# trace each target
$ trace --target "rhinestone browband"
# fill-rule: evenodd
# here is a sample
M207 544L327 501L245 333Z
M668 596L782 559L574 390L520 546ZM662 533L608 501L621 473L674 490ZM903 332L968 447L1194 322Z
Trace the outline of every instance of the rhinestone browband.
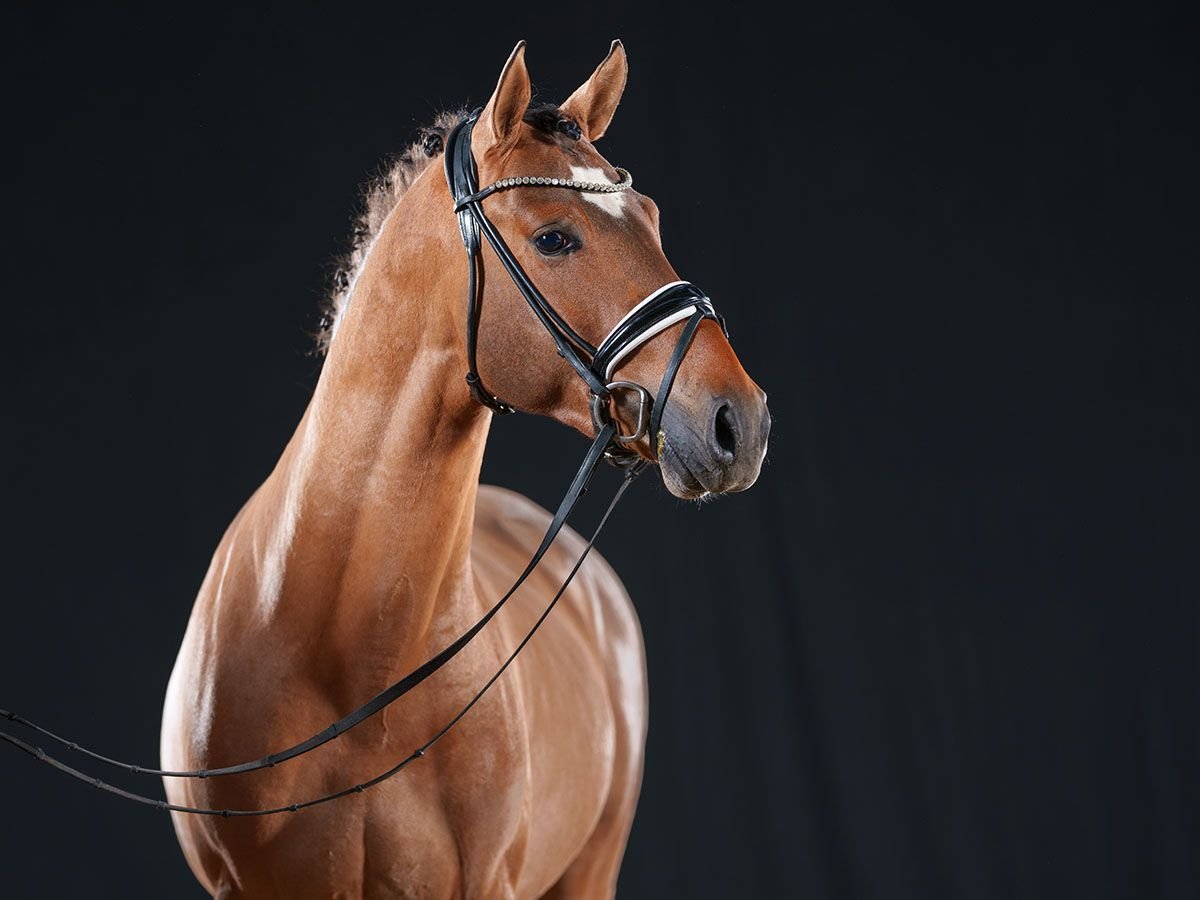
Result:
M618 183L581 181L572 179L541 176L518 176L501 179L480 190L477 194L485 195L501 190L518 186L547 186L562 187L584 192L603 193L614 193L632 188L633 178L629 171L620 167L615 168L621 179Z

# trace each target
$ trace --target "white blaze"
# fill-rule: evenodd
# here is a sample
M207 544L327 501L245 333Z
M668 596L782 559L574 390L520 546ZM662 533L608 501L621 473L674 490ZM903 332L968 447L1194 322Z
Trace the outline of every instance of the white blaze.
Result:
M597 206L614 217L620 218L624 216L625 192L599 193L585 191L580 194L586 201ZM616 183L607 177L602 169L593 167L570 166L571 178L578 181Z

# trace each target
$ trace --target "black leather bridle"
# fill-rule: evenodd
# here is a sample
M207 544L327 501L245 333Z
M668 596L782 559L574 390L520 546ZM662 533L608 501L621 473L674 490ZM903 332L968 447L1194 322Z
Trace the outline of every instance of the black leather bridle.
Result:
M557 350L589 388L592 422L597 433L612 420L610 400L614 391L632 391L638 396L638 425L631 434L616 433L604 456L611 462L625 467L641 458L627 448L649 436L651 455L657 456L662 414L678 369L702 320L709 317L726 327L707 296L690 282L677 281L661 286L630 310L595 347L570 325L543 296L484 211L483 200L499 191L523 187L557 188L589 193L615 193L632 188L630 172L619 168L620 182L590 182L542 176L506 177L481 189L470 139L481 110L476 110L456 125L446 138L445 171L468 260L467 312L466 317L467 382L475 400L501 414L513 413L514 407L487 390L477 370L477 343L482 304L478 275L482 265L482 239L486 239L534 313L553 338ZM620 363L642 344L679 321L685 321L656 395L634 382L610 380Z
M539 320L551 334L558 351L588 387L595 438L532 558L512 586L474 625L436 655L327 728L286 749L252 761L210 769L175 771L130 764L93 752L11 711L0 709L0 717L26 727L89 759L135 774L201 779L248 773L287 762L332 741L404 696L456 656L487 624L531 574L556 538L603 458L626 472L624 478L569 574L532 627L486 683L433 736L390 769L366 781L311 799L271 808L249 809L216 809L175 804L110 785L67 764L14 735L0 731L0 740L97 789L155 808L197 815L247 817L293 812L361 792L393 777L441 739L486 693L528 643L570 585L623 494L647 462L630 448L643 438L649 438L651 456L659 457L662 413L676 376L700 323L708 317L726 327L707 296L691 283L678 281L663 285L633 307L596 347L581 337L540 293L483 210L482 201L498 191L527 186L562 188L583 192L610 193L629 189L633 181L628 172L620 168L621 181L616 184L539 176L505 178L479 189L470 136L480 113L478 109L459 122L446 138L445 159L446 174L468 259L468 291L466 341L469 389L477 401L503 415L516 410L487 390L477 371L476 351L482 301L479 285L482 239L486 239ZM651 338L680 322L684 323L655 395L637 383L610 380L624 359ZM634 432L623 434L610 410L613 391L632 391L638 395L638 421Z

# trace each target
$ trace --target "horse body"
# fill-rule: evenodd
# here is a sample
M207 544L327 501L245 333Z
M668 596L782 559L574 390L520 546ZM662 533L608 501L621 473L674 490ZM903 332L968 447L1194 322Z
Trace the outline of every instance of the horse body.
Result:
M358 797L281 818L234 820L175 817L177 830L193 871L215 895L258 897L540 897L566 873L593 885L612 885L636 801L646 723L644 663L636 617L618 578L599 556L590 557L552 617L493 689L435 748L401 775ZM261 756L317 731L445 646L472 623L519 572L548 523L549 514L515 493L487 487L462 492L467 544L446 512L430 514L429 498L397 498L391 526L428 545L416 558L429 560L450 544L449 559L423 569L408 551L366 578L359 551L374 559L379 548L373 523L359 522L361 548L338 545L343 516L324 502L301 502L291 526L285 522L294 467L290 454L229 528L201 590L167 695L162 761L170 768L199 768ZM388 768L435 733L489 677L542 610L584 546L577 534L566 531L504 612L462 654L409 697L308 757L265 771L230 778L167 782L171 800L192 805L247 808L284 804L360 782ZM451 476L425 472L409 481L419 490ZM340 576L325 575L321 549L342 563Z
M468 282L449 191L435 165L415 173L364 251L311 403L276 467L230 525L204 580L169 684L160 752L166 769L210 769L261 757L315 734L452 642L509 588L546 529L548 514L518 494L477 485L491 414L463 386L462 298ZM425 756L367 792L301 811L262 818L203 818L171 813L184 854L200 882L217 897L611 898L640 786L647 717L645 662L634 608L612 568L593 554L543 627L492 689ZM311 753L269 769L219 778L164 780L170 801L196 807L258 809L300 802L365 781L390 768L438 732L498 669L564 580L585 544L566 528L520 591L464 651L402 700ZM488 201L518 254L551 296L572 300L564 314L584 333L600 338L641 297L678 277L662 254L654 203L631 191L614 203L583 203L549 187L522 203L502 194ZM665 484L681 498L745 489L758 477L769 424L764 395L745 374L716 322L703 321L678 376L655 449L643 438L636 452L660 462ZM625 82L624 52L617 43L609 57L557 113L573 127L556 129L533 117L522 45L515 50L476 126L474 157L488 178L531 172L565 178L580 168L608 179L612 168L589 144L606 129ZM491 388L520 407L590 433L589 401L510 282L487 277L477 364ZM672 347L652 339L621 363L621 376L649 385L665 370ZM571 254L539 249L548 223L575 241ZM631 413L616 404L612 416L627 425ZM484 274L498 272L496 257L485 257Z

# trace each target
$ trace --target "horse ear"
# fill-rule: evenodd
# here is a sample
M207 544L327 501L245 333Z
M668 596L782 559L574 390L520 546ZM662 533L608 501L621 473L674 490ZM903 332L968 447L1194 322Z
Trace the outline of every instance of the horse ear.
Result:
M562 112L576 121L589 141L596 141L605 133L619 104L627 80L628 66L624 48L620 40L614 40L607 55L587 81L577 89L561 107Z
M495 91L484 108L480 118L483 133L479 148L483 152L508 149L516 140L519 134L519 127L531 100L531 84L524 60L525 44L523 40L518 42L501 72Z

